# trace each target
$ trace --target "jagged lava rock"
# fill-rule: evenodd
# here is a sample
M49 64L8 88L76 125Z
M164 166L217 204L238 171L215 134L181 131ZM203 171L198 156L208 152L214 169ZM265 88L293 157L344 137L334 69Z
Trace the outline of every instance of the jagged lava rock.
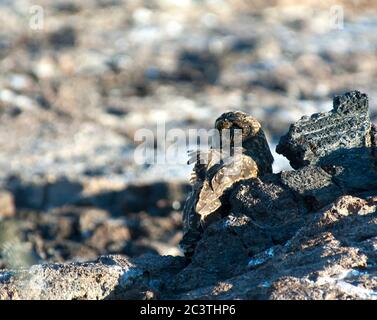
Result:
M192 290L201 286L208 286L247 272L249 258L263 255L264 251L275 246L282 246L292 239L299 229L305 226L311 218L310 213L330 203L338 196L342 195L342 189L332 181L332 176L319 167L309 166L296 171L289 171L278 174L269 174L261 177L240 182L234 186L229 197L228 215L221 220L210 225L204 232L202 238L198 243L189 266L177 274L173 282L176 293Z
M333 177L323 169L317 166L307 166L298 170L285 171L281 173L281 182L292 190L297 195L297 199L301 197L309 211L319 209L333 201L337 197L343 194L343 190L340 186L333 182Z
M270 174L263 177L243 181L235 185L229 197L229 214L221 220L212 224L206 229L196 247L190 265L175 276L174 282L174 292L182 292L195 289L200 286L207 286L243 273L247 271L248 262L251 257L277 244L283 244L290 239L305 222L307 209L303 200L295 195L295 193L282 183L279 174Z
M257 234L261 231L272 243L281 243L288 240L302 223L304 223L304 214L308 211L303 199L299 197L287 186L283 184L279 174L271 174L263 177L246 181L239 184L233 191L230 198L230 212L239 217L246 216L250 218L248 224L252 225L259 230ZM254 232L247 236L253 239L253 249L250 253L254 254L261 251L266 247L262 238L259 244Z
M28 269L13 271L6 270L0 271L0 300L9 299L15 300L22 299L34 300L39 299L67 300L80 299L90 300L101 299L152 299L158 297L163 283L167 283L168 279L184 267L184 259L180 257L148 255L133 260L119 255L100 256L96 261L83 263L49 264L32 266Z
M325 113L316 113L309 117L305 116L291 126L288 133L280 139L280 141L276 148L277 153L284 155L289 159L292 167L297 169L310 164L315 164L322 158L339 149L347 149L363 147L369 147L372 145L371 136L371 125L368 110L368 99L367 95L357 91L353 91L340 96L335 97L333 101L333 109Z
M237 276L215 283L210 286L203 286L176 296L181 299L315 299L377 299L377 275L376 270L377 256L375 248L377 247L377 197L365 199L349 196L344 196L318 212L308 216L307 223L301 227L295 235L283 246L276 245L269 248L263 253L251 257L248 265L249 271Z

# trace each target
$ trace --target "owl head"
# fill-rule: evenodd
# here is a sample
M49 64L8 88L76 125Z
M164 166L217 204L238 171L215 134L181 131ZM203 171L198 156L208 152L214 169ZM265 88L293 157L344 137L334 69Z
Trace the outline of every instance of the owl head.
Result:
M224 113L215 121L215 128L221 133L225 129L230 130L231 134L235 130L242 130L242 140L244 141L250 138L257 136L261 128L261 124L253 117L243 112L239 111L230 112Z

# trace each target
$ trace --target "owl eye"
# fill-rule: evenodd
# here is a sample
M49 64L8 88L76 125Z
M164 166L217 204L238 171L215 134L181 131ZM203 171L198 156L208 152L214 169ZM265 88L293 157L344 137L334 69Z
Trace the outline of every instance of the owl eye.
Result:
M243 128L242 131L243 136L246 137L250 135L251 130L250 126L247 126Z
M221 120L216 126L216 128L220 131L225 130L223 129L228 129L232 128L232 122L231 122L226 119L227 120Z

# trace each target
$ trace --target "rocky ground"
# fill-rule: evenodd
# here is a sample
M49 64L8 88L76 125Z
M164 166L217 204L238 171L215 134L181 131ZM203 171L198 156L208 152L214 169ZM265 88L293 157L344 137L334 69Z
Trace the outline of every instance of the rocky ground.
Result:
M211 226L203 239L191 264L187 266L178 245L182 235L181 211L189 188L188 179L191 168L185 165L137 165L134 160L134 133L142 127L156 131L156 120L165 121L167 128L209 128L223 111L239 109L251 114L261 121L273 151L291 124L304 115L331 110L332 96L355 89L368 93L370 119L375 122L377 117L377 57L377 11L373 0L343 1L338 0L198 1L90 0L86 1L15 0L0 2L0 250L0 297L5 298L317 298L372 298L376 296L374 274L375 200L374 169L368 166L369 154L355 149L345 173L307 169L308 163L325 167L342 164L341 156L320 157L324 163L311 163L312 156L290 159L294 172L285 157L275 152L274 175L239 186L234 192L234 208L247 216L228 217L223 223ZM32 5L41 5L44 15L43 28L37 31L30 27ZM331 5L341 5L344 11L344 27L329 24ZM349 175L358 159L366 160L356 181ZM290 226L279 233L256 228L254 222L279 230L281 222ZM301 184L308 176L319 183L308 191ZM228 239L229 247L219 248L217 234ZM286 156L297 151L294 144L287 148ZM62 275L73 282L61 282ZM365 124L364 119L350 125Z

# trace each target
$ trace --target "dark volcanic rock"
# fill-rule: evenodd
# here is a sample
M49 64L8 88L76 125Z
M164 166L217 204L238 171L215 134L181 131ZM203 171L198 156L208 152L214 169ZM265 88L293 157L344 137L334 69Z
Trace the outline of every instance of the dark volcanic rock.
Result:
M304 201L295 195L295 193L282 183L279 175L270 174L263 177L241 182L234 189L229 198L229 215L220 221L214 223L206 229L193 254L191 264L176 276L174 288L175 292L187 291L201 286L213 284L221 280L244 273L247 269L249 258L277 244L285 244L306 221L305 215L307 211Z
M210 286L204 286L177 296L184 299L375 299L377 294L376 267L376 255L373 249L377 245L376 230L377 222L376 218L377 208L376 197L365 200L345 195L333 204L310 217L308 221L285 246L274 246L265 251L263 259L260 254L252 257L249 262L249 271Z
M333 104L333 108L330 112L313 114L311 117L306 116L291 126L287 135L282 137L276 149L277 153L284 155L288 158L293 168L297 169L309 164L315 164L322 158L339 149L347 149L371 146L371 125L368 112L368 98L366 94L355 91L334 98Z
M282 181L305 198L312 197L314 207L319 208L333 200L336 196L377 189L376 127L370 123L368 112L368 99L366 95L356 91L339 96L334 99L334 108L331 112L315 114L309 117L304 117L296 123L291 126L287 135L281 138L277 151L287 157L293 167L301 170L282 173ZM322 190L326 189L327 193Z
M283 223L293 218L301 215L306 209L303 202L286 186L282 182L280 178L280 174L272 174L259 178L253 179L239 183L237 187L235 187L230 199L231 210L235 215L245 214L260 224L265 226L272 227Z
M265 249L267 244L281 244L288 240L294 233L305 221L305 215L307 208L303 198L299 197L296 193L283 184L279 174L274 174L240 183L235 189L230 199L230 210L234 215L242 217L244 215L250 218L248 224L258 230L258 232L252 232L247 236L253 240L253 246L248 245L249 254L255 254ZM258 236L263 234L263 238Z
M286 171L281 173L281 177L282 183L286 185L300 197L302 197L305 203L309 209L318 209L333 201L334 198L343 194L343 190L336 184L332 180L332 176L320 167L314 166L308 166L296 171Z
M326 171L330 173L333 177L333 180L335 184L342 188L344 194L353 194L359 192L373 190L377 189L377 160L376 147L361 147L363 148L343 149L339 149L321 159L318 164Z
M248 223L250 219L236 218L234 222L228 219L210 225L206 230L202 238L197 245L191 264L176 276L173 282L173 292L182 292L191 290L200 286L206 286L211 285L221 280L225 280L230 275L234 276L246 271L248 259L248 251L247 244L242 241L247 241L247 234L262 238L261 244L267 245L272 241L261 234L259 230L252 225ZM252 245L252 241L249 241L250 245Z
M229 198L229 215L206 229L194 252L191 264L176 276L174 288L175 292L182 292L195 289L200 286L211 285L229 278L246 272L252 256L257 262L270 254L266 252L271 249L276 250L287 243L296 234L298 230L306 225L311 218L310 213L330 203L338 196L342 194L342 189L332 182L332 176L319 167L309 166L297 171L290 171L279 174L273 174L239 183L234 189Z

